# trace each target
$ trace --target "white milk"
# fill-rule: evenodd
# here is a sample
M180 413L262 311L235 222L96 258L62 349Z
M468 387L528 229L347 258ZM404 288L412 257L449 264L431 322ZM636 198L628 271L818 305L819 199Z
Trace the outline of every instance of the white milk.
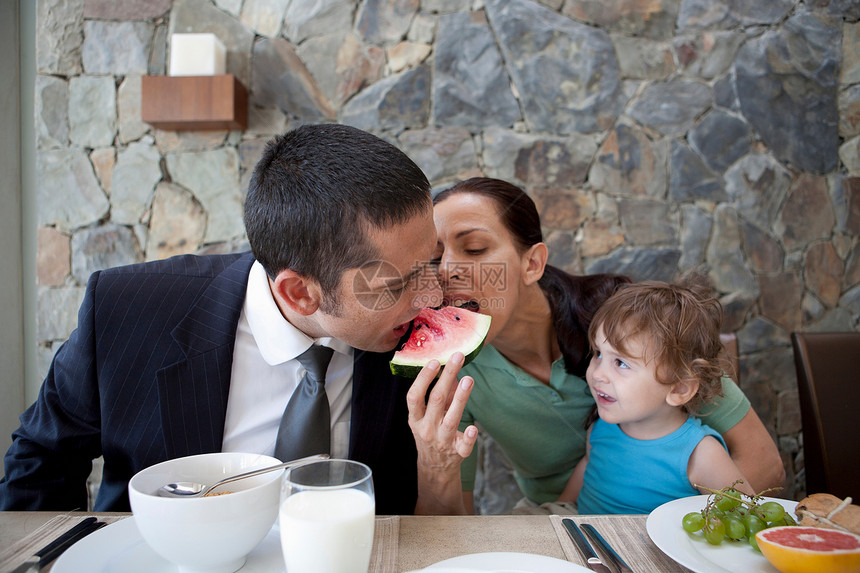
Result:
M375 508L373 499L363 491L352 489L325 491L303 491L287 497L280 508L279 526L287 573L367 573L373 541Z

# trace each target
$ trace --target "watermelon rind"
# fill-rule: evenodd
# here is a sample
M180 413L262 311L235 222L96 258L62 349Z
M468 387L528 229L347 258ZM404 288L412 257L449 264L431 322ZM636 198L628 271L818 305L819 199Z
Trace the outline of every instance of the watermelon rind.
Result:
M490 316L455 307L444 307L440 309L424 309L413 322L413 331L409 339L390 361L391 373L406 378L415 378L430 361L435 359L443 366L454 352L460 351L465 357L464 366L478 355L486 339L491 320ZM416 348L416 338L424 334L428 336L426 352ZM447 320L456 314L458 323L462 320L462 325ZM457 338L461 340L448 342L444 338Z

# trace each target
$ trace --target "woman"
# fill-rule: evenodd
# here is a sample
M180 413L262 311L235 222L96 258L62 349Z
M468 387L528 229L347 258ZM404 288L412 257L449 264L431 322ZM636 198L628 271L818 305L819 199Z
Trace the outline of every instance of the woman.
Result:
M472 178L436 195L434 213L438 237L437 254L441 281L448 304L471 307L494 318L483 351L459 373L475 380L459 427L465 432L478 422L503 448L515 468L515 477L526 498L537 504L554 501L563 489L572 470L585 451L585 422L593 402L583 378L589 359L587 329L594 311L625 278L617 275L572 276L547 264L547 248L542 239L539 216L532 200L518 187L496 179ZM738 386L724 377L722 400L702 417L723 435L734 461L756 491L782 485L784 470L775 444ZM466 512L473 512L472 491L476 466L475 451L462 466L462 487Z

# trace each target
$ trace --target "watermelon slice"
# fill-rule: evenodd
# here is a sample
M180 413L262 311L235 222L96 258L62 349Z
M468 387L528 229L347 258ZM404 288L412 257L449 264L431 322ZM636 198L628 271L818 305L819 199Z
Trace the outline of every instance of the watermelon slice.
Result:
M465 364L472 360L478 354L488 333L491 317L461 308L450 306L446 306L439 309L424 308L413 321L411 335L390 362L391 371L396 375L409 378L415 378L421 370L430 360L437 359L443 366L454 352L459 351L465 356Z

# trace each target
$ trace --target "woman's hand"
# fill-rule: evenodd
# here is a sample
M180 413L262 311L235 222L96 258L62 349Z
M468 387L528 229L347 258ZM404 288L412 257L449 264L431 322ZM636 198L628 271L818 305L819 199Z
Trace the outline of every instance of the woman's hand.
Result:
M440 368L439 361L433 360L419 373L407 395L407 404L409 411L409 424L415 438L418 455L418 499L415 510L416 514L463 514L467 512L463 499L460 475L460 465L471 453L477 438L477 427L469 426L463 433L457 429L473 385L472 377L465 377L458 382L457 377L464 360L462 353L457 352L450 358L427 398L427 393Z

